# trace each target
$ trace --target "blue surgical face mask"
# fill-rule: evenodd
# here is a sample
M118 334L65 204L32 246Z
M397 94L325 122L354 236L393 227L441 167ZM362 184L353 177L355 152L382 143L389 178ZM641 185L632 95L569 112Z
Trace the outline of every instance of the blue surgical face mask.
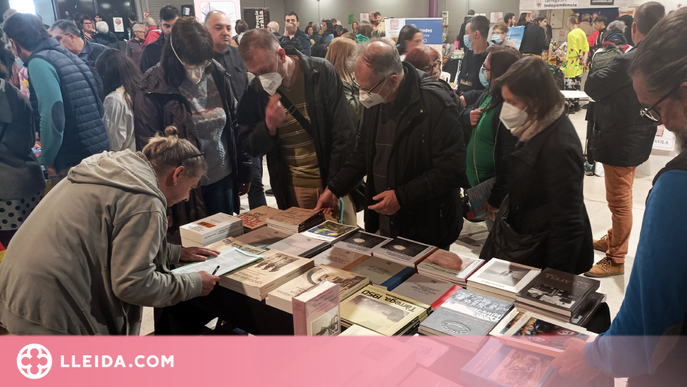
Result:
M463 38L464 44L467 49L471 49L472 47L472 43L469 39L469 35L465 34Z
M482 85L486 88L490 87L489 86L488 78L485 70L484 66L482 66L479 72L479 79Z
M18 57L17 58L16 56L15 61L20 67L23 67L24 65L24 63L22 59ZM11 69L10 70L11 72Z
M499 34L493 34L492 37L492 41L496 43L496 44L500 44L503 40L502 41L502 36Z

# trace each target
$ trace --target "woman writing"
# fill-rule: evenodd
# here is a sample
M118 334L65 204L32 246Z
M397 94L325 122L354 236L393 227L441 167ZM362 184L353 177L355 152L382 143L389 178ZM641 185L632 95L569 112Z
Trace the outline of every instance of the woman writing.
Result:
M0 268L0 320L10 333L20 335L55 335L60 334L83 335L137 335L140 328L143 306L162 307L209 294L220 278L206 273L170 274L169 267L181 261L200 261L218 252L199 248L183 248L166 243L167 220L165 208L188 199L190 190L197 185L207 167L204 158L189 141L177 139L175 127L166 129L168 137L155 136L141 152L105 152L89 157L70 170L69 175L45 197L11 242Z

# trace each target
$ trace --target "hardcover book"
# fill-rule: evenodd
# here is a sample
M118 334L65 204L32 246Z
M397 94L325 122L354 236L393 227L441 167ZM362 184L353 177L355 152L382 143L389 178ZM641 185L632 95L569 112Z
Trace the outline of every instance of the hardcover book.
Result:
M434 278L454 283L460 285L465 285L469 276L475 272L484 262L482 259L476 258L461 257L448 251L439 249L430 255L418 265L418 273Z
M406 267L396 274L380 284L379 286L388 290L391 291L393 290L413 275L415 274L415 269L411 267Z
M341 332L340 319L340 314L339 285L325 280L320 284L316 285L299 295L293 298L293 310L294 332L295 336L332 336L337 335Z
M278 209L267 206L262 206L243 213L235 216L242 219L244 227L250 230L254 230L261 227L266 226L268 218L279 214L283 211Z
M403 271L406 267L397 263L392 262L376 257L370 257L370 258L353 267L348 271L368 277L373 284L380 285L384 283L396 275Z
M292 207L284 211L267 219L267 226L286 233L293 234L302 232L324 222L325 221L324 214L320 211L309 210L296 207Z
M425 276L420 274L414 274L409 278L394 289L394 292L400 295L431 305L455 286L455 285L446 282L442 282Z
M580 326L585 326L591 317L598 308L600 304L604 302L606 298L605 294L595 292L595 293L590 294L578 309L575 315L571 318L570 323Z
M338 284L341 294L339 299L344 300L362 288L369 284L369 278L346 271L323 265L313 268L293 280L288 282L269 293L266 300L267 305L280 309L288 313L292 313L292 298L297 296L307 290L325 280L332 283Z
M326 265L344 270L349 270L371 257L369 256L336 247L328 249L313 257L316 266L322 265Z
M435 250L437 249L436 247L424 244L400 237L395 238L374 248L372 252L372 256L376 256L402 264L409 267L414 267Z
M557 313L568 317L572 317L581 303L585 300L586 296L596 291L599 287L600 281L548 268L546 268L526 287L521 290L517 296L517 301L532 306Z
M337 242L350 233L358 229L357 226L346 225L331 221L325 221L325 222L304 232L303 235L312 238L321 240L332 244Z
M220 277L220 285L255 299L264 300L268 293L274 289L302 274L315 266L311 259L303 258L283 253L275 250L271 250L264 254L263 259L258 262L229 274Z
M321 240L308 237L302 234L294 234L269 246L269 250L278 250L288 254L297 255L305 258L309 258L329 248L329 244L326 242Z
M340 241L335 243L335 247L341 248L366 255L372 255L374 248L392 239L389 238L365 232L360 229L349 234Z
M473 274L468 281L469 288L478 289L500 294L514 300L519 291L522 289L539 274L540 270L535 268L493 258Z
M262 227L238 237L230 238L231 241L240 244L248 245L266 250L272 245L290 236L290 234L284 233L268 227Z

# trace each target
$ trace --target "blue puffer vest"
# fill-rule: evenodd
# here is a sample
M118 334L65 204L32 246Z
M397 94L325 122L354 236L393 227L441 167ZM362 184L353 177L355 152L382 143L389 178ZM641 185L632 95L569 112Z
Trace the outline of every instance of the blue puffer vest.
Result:
M96 81L88 66L79 58L61 46L53 39L47 39L36 47L27 61L27 67L29 62L35 58L40 58L54 67L58 74L63 101L65 117L65 124L62 143L56 158L54 167L58 171L77 165L85 158L110 149L107 133L102 120L104 109L96 88ZM30 101L33 108L37 130L40 131L40 118L37 99L33 86L30 81Z

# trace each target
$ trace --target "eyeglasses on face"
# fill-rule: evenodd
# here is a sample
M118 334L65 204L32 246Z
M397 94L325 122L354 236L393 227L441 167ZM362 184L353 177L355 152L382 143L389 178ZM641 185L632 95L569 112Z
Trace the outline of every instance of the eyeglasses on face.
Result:
M661 121L661 117L660 112L656 110L659 105L674 93L680 88L682 83L678 83L677 85L650 107L644 107L640 109L640 116L648 119L654 122L658 122Z
M385 82L387 78L391 75L393 75L395 74L391 74L389 75L388 75L383 78L378 82L371 88L368 90L361 88L360 91L363 92L370 94L371 93L384 82Z

